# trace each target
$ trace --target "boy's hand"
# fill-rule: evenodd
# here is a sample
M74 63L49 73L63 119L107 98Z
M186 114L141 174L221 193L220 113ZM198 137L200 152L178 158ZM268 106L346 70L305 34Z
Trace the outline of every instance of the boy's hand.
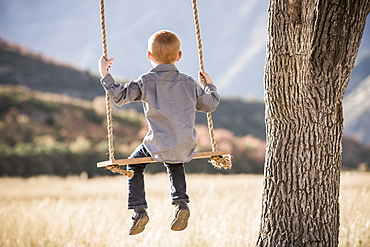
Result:
M100 76L103 78L109 73L108 70L111 66L112 62L114 59L115 58L110 58L107 60L105 60L104 56L100 56L102 57L98 60L98 64L99 72Z
M207 73L204 71L199 71L199 79L200 83L205 84L205 81L207 85L208 84L214 85L214 84L211 78L208 73Z

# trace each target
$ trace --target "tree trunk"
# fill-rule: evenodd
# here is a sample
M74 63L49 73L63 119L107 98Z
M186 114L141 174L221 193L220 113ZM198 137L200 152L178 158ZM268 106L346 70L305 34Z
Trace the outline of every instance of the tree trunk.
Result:
M342 102L359 47L366 19L370 9L370 0L271 0L269 8L268 39L265 66L265 90L267 142L261 222L257 246L337 246L339 237L339 194L341 157L341 145L343 129L343 117Z

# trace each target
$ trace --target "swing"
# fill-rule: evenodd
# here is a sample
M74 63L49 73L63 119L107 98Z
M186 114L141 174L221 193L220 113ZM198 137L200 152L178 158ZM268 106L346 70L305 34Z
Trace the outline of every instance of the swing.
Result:
M108 142L108 148L109 160L97 163L97 167L105 167L113 172L122 174L130 178L133 176L133 171L121 170L120 165L147 163L152 163L157 162L150 157L127 159L114 159L113 130L112 110L110 97L108 93L106 94L105 100L106 104L107 132ZM231 159L231 151L217 151L217 146L213 126L213 122L211 113L207 113L207 120L212 149L210 152L199 152L192 158L195 159L210 158L210 163L217 168L231 169L232 166ZM196 36L198 47L199 62L200 70L204 72L204 67L202 45L200 33L200 28L196 0L192 0L193 14L196 32ZM104 0L100 0L100 9L101 29L102 37L103 55L105 59L108 59L108 55L106 37ZM207 85L205 81L204 88Z

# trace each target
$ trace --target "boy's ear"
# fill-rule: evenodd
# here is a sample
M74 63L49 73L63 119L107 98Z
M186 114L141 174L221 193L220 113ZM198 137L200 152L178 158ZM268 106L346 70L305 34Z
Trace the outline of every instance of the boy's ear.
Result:
M152 53L149 51L147 51L147 58L150 62L151 61L153 60Z
M182 57L182 51L179 51L179 53L177 57L176 61L179 61Z

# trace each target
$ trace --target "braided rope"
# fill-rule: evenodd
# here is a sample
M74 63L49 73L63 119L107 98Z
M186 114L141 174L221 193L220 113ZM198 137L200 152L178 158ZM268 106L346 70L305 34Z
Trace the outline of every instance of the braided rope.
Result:
M198 48L199 62L199 66L201 71L204 71L204 62L202 44L200 27L197 6L197 2L196 0L192 0L193 15L194 19L194 23L196 31L196 36ZM222 167L226 169L230 169L232 167L231 160L231 156L229 155L225 155L223 156L212 156L210 162L213 165L217 168L218 168ZM212 115L211 113L207 113L207 120L209 133L211 142L212 150L213 152L217 151L217 145L214 131ZM203 87L204 85L204 89L206 89L207 83L205 80Z
M109 160L113 162L115 161L114 154L115 150L114 149L113 138L114 140L113 129L113 124L112 111L111 100L109 94L106 92L105 98L106 108L107 131L108 144L108 148ZM105 21L105 16L104 12L105 12L104 0L100 0L100 10L101 30L102 38L103 56L106 60L108 59L107 38L106 32ZM113 172L119 173L125 175L130 178L134 175L132 171L128 171L121 169L119 165L111 165L106 167Z

